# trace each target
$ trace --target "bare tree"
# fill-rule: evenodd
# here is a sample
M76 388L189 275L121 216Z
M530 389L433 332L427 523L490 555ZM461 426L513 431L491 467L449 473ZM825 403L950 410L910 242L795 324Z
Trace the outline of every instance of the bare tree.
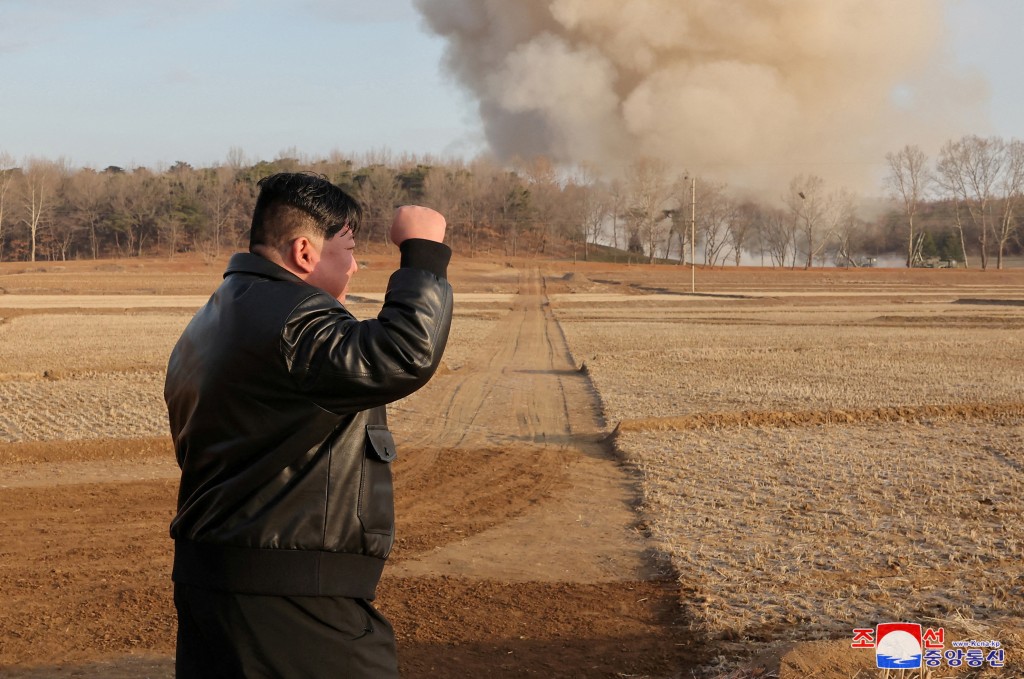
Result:
M90 169L83 169L72 174L65 188L65 198L71 211L71 215L81 229L88 233L90 254L94 260L99 257L99 227L106 211L109 198L107 188L108 175L98 173Z
M492 175L485 192L483 205L487 221L495 225L502 238L505 255L517 256L521 223L528 218L530 195L521 178L514 171L497 171Z
M203 205L208 232L204 241L207 254L213 257L219 257L225 234L235 231L232 226L240 217L239 195L235 181L236 170L230 166L219 166L207 171L200 197Z
M751 240L759 239L764 214L761 206L752 201L748 200L737 205L734 217L729 224L728 235L735 265L740 266L743 251L749 245Z
M464 215L469 242L469 254L475 253L479 236L488 226L490 210L491 187L497 175L503 171L490 160L485 158L478 158L471 163L467 169L467 175L464 187L463 206Z
M840 224L837 233L838 245L835 256L835 261L838 266L871 266L874 259L863 256L868 252L868 245L874 237L872 233L873 228L878 228L878 222L871 223L856 215L851 215L848 220Z
M951 141L943 146L938 163L938 172L943 188L952 194L957 208L964 206L977 232L982 269L987 269L989 258L989 237L994 219L993 208L996 198L996 186L1005 161L1005 142L997 137L983 138L972 135L955 142ZM957 217L963 244L963 229Z
M695 248L687 248L692 237L696 241L696 179L685 173L678 176L672 187L673 197L664 212L668 219L668 231L665 252L666 259L670 257L673 250L673 241L677 242L677 264L681 265L687 260L691 250L695 253Z
M257 196L257 185L240 179L234 182L231 186L234 204L229 218L225 223L221 235L234 248L247 247L249 231L251 226L251 219Z
M237 172L250 164L243 149L237 146L233 146L229 148L225 161L226 166L236 172Z
M615 178L609 183L608 194L608 204L611 221L612 248L620 249L620 220L625 216L628 196L624 182L620 178Z
M894 198L902 201L907 219L908 231L907 267L912 267L915 237L915 218L921 203L929 194L934 178L929 168L926 154L917 146L908 145L899 151L886 154L886 159L889 169L889 173L886 178L886 185L889 192Z
M549 239L558 229L558 224L562 216L562 188L555 167L549 158L542 156L537 156L526 162L521 160L517 162L520 171L526 182L529 198L530 223L535 237L535 252L541 253L545 252Z
M865 231L865 225L858 219L856 207L857 196L843 187L830 194L828 218L830 232L834 238L836 245L832 253L834 262L847 266L852 265L857 266L858 262L853 259L853 249L857 234Z
M191 245L196 246L202 241L201 232L205 230L208 223L208 217L204 212L203 199L206 188L200 174L187 163L178 160L160 179L168 184L168 206L155 217L155 229L158 235L162 237L168 248L168 257L172 257L184 245L191 241Z
M697 204L697 230L704 243L704 262L710 266L716 266L721 258L727 257L730 243L730 231L737 218L738 203L728 195L726 185L703 181L700 199Z
M1017 226L1016 211L1021 201L1024 188L1024 142L1014 139L1008 142L1005 147L1005 159L998 185L998 192L1001 199L1002 208L996 232L997 260L997 269L1003 269L1004 263L1004 254L1007 246L1016 233Z
M389 243L388 234L389 222L392 211L402 203L403 190L396 180L395 173L383 164L375 164L360 171L359 197L365 206L368 230L367 238L378 238L385 244Z
M575 242L582 241L585 261L589 261L589 245L598 241L602 227L609 213L609 203L607 195L600 181L595 166L584 165L580 169L578 176L573 178L563 192L567 199L571 204L567 212L569 217L568 232L573 243L575 260Z
M167 209L169 190L168 183L161 177L141 167L129 173L114 174L111 178L111 203L114 213L115 245L121 253L120 233L126 236L125 250L128 256L141 256L147 239L157 231L160 219Z
M631 240L636 239L643 244L647 252L650 264L654 261L657 246L664 237L667 223L674 205L672 201L674 187L668 178L668 165L659 159L641 158L633 162L627 170L626 183L628 195L628 221Z
M686 246L689 241L690 227L690 215L679 200L679 207L669 208L665 211L668 221L667 237L664 254L666 259L670 258L673 251L677 253L676 259L677 265L683 265L686 254ZM676 247L672 248L674 240Z
M582 247L586 257L586 224L585 214L588 196L588 188L582 185L577 177L570 177L562 189L560 200L561 207L560 212L562 218L558 234L571 245L573 262L578 260L578 250Z
M62 261L66 261L79 232L82 228L77 222L71 219L58 217L48 221L44 235L44 241L50 248L50 258L55 260L57 253Z
M787 260L791 260L794 267L797 253L795 220L785 211L777 208L766 208L763 215L762 228L762 239L774 267L785 267Z
M947 193L953 203L953 216L965 268L969 268L969 262L966 247L965 227L962 215L966 198L963 185L959 180L960 175L956 167L959 159L950 151L948 155L945 146L937 164L936 184Z
M40 228L52 209L56 202L58 189L63 173L62 161L54 162L38 158L32 158L26 161L22 179L21 194L24 213L23 219L29 234L29 261L36 261L37 244Z
M82 230L82 225L71 215L72 210L68 200L68 185L74 174L64 161L60 161L57 168L59 175L57 184L55 188L53 205L50 214L50 218L46 220L45 230L42 234L44 243L49 247L49 259L55 259L59 256L62 261L66 261L73 250L79 234Z
M455 166L435 166L430 168L424 181L423 196L426 205L437 210L445 216L448 226L449 239L454 243L460 231L464 230L464 204L469 182L468 172L463 168Z
M791 217L798 232L802 234L806 257L805 268L813 267L813 258L824 248L829 235L825 232L828 208L824 187L824 180L816 175L799 175L791 181L788 192L784 197L784 202L789 210Z

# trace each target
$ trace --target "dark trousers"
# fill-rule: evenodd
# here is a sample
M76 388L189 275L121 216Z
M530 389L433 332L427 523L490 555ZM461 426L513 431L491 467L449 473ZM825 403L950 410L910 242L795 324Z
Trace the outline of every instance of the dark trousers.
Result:
M340 597L295 597L240 594L202 589L175 583L174 597L178 615L176 674L177 679L288 679L347 678L388 679L398 677L395 640L391 624L367 601Z

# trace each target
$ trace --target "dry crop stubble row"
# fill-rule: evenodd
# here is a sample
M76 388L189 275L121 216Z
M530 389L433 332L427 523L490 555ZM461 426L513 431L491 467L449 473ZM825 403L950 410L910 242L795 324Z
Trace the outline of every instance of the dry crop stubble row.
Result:
M1019 402L1024 389L1024 332L1017 328L962 326L930 326L825 325L827 310L814 313L814 325L807 316L778 320L765 318L758 322L655 321L650 318L616 322L583 320L574 314L561 318L576 358L587 363L611 421L639 418L672 417L684 414L742 410L791 410L985 402L990 403Z
M57 375L72 372L90 372L161 371L165 369L170 348L192 315L190 310L170 313L106 313L102 314L54 313L15 316L0 324L0 380L23 376Z
M982 620L981 630L1020 642L1024 610L1024 517L1019 501L1024 485L1024 307L979 308L942 303L894 304L779 305L777 301L719 300L716 309L703 300L682 300L653 307L555 305L577 362L586 362L610 425L621 422L615 448L642 478L645 515L659 550L669 555L680 577L682 607L691 626L733 659L780 640L835 639L848 650L851 629L899 619L951 625L950 634L970 629L970 619Z
M119 372L69 376L65 378L0 381L0 441L6 442L68 440L103 438L143 438L167 434L166 410L162 398L163 374L154 372Z
M162 397L163 375L170 349L192 313L183 309L168 313L79 313L71 310L63 313L8 315L0 326L0 442L10 442L115 438L139 438L167 435L166 413Z
M842 637L855 628L890 619L923 620L964 610L979 618L1019 619L1024 613L1024 516L1018 500L1024 490L1024 475L1020 474L1023 419L999 425L964 426L960 423L909 424L887 429L859 425L785 429L747 428L665 434L627 433L617 443L643 474L648 488L646 511L656 518L652 530L660 548L670 554L681 577L694 593L684 599L691 620L711 638L770 640Z
M695 274L697 294L738 294L794 296L804 300L819 296L849 296L863 293L905 298L940 295L958 295L983 293L987 296L1020 298L1024 288L1024 271L1019 262L1004 271L860 268L828 268L798 269L724 266L720 267L698 266ZM595 292L658 293L690 293L691 279L689 268L675 265L650 265L645 263L626 266L594 262L573 263L571 274L565 274L564 265L552 264L549 292Z
M166 409L163 400L163 375L171 349L193 312L122 314L83 314L73 312L13 316L0 325L0 442L71 440L110 438L146 438L167 435ZM466 315L456 314L445 360L446 369L458 369L466 362L481 339L491 332L496 318L471 311ZM363 318L377 314L380 305L354 305L354 313Z

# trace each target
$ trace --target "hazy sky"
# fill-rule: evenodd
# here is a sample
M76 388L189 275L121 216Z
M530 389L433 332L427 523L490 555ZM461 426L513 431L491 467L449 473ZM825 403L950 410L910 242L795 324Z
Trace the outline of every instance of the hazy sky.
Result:
M271 159L290 149L312 156L380 149L470 157L485 146L474 103L440 70L444 41L429 34L410 0L305 0L286 2L223 0L0 0L0 150L20 159L27 156L66 157L74 166L152 166L182 160L199 166L223 161L232 147L241 148L250 159ZM1024 3L1019 0L934 0L947 3L952 50L959 66L978 71L988 80L991 129L962 131L1024 138L1024 80L1014 72L1024 60Z

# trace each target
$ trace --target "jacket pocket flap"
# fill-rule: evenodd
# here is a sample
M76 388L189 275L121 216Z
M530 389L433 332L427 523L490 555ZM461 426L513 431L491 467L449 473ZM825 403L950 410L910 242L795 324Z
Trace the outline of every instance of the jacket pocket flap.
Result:
M393 437L391 433L386 426L380 425L367 425L366 430L370 445L368 447L368 455L375 457L383 462L392 462L397 456L397 452Z

